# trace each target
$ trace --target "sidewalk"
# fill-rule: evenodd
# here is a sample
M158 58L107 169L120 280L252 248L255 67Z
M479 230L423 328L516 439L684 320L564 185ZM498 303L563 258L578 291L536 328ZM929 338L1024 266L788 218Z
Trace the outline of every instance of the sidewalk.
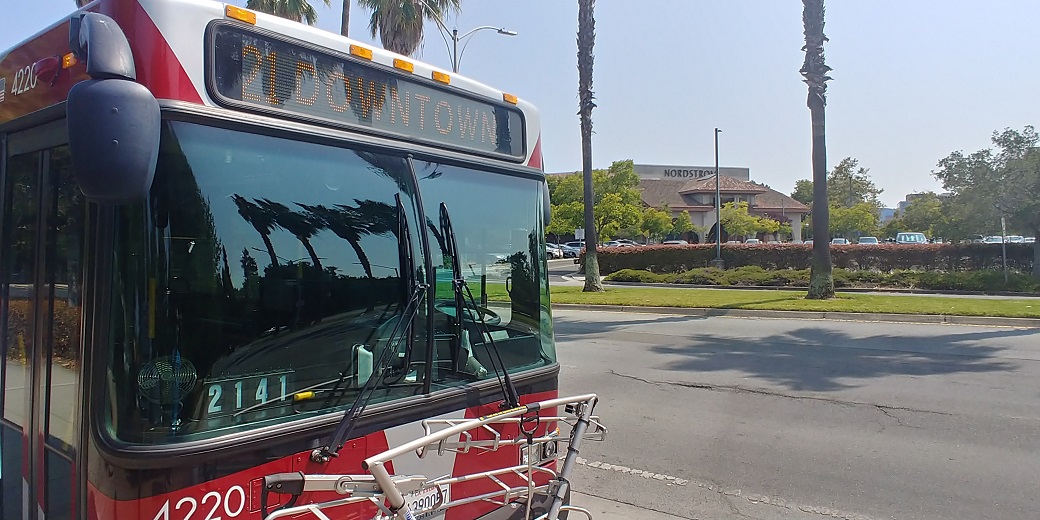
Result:
M577 492L572 490L571 501L573 505L588 509L593 514L594 520L685 520L681 517L638 507ZM585 520L585 516L577 513L571 513L570 518L576 520Z

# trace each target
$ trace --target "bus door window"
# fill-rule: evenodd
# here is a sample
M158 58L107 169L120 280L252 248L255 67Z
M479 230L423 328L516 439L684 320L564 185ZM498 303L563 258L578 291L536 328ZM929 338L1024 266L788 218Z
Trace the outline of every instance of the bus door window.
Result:
M3 309L4 368L3 372L4 404L2 435L3 469L3 518L18 518L34 510L19 512L25 502L37 504L49 519L72 518L77 483L73 470L78 442L80 329L81 319L80 294L85 205L81 192L72 177L66 145L9 158L8 162L3 237ZM32 467L22 467L26 460Z
M45 361L46 381L41 390L46 397L45 450L47 519L52 520L75 517L73 511L76 486L73 471L79 436L79 381L81 376L80 351L82 272L86 207L84 197L72 175L68 147L62 146L49 151L44 155L49 164L49 176L47 227L46 298L50 299L44 306L49 326L48 347L49 360Z
M29 425L29 404L33 349L35 344L35 292L37 253L40 153L29 153L8 158L6 164L6 184L4 188L3 242L5 246L0 251L3 259L1 305L3 332L3 348L4 366L1 374L3 381L3 419L0 428L2 463L0 475L3 485L3 518L22 518L23 501L29 498L22 494L28 491L29 468L22 465L27 459L28 439L25 432Z

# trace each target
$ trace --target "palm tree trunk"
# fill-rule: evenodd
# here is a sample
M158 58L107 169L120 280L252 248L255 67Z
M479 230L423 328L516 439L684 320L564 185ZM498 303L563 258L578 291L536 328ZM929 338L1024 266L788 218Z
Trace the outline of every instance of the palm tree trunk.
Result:
M369 279L373 279L373 275L370 261L360 245L359 240L355 239L347 239L354 251L366 275Z
M803 0L803 19L805 42L805 60L800 71L808 87L807 105L810 110L812 130L813 203L812 212L813 247L809 288L806 298L811 299L825 299L834 297L832 266L829 245L829 211L827 191L827 173L825 124L826 82L831 79L827 74L831 69L826 65L824 57L824 44L827 40L824 31L825 15L824 0Z
M1040 230L1035 230L1034 235L1037 240L1033 247L1033 251L1034 257L1033 262L1032 273L1034 277L1040 277Z
M319 258L310 242L308 238L302 237L298 237L301 241L305 248L311 258L314 267L320 272L324 269L323 268Z
M342 12L341 21L341 27L340 31L342 36L348 36L349 26L350 11L351 5L351 0L343 0Z
M810 109L812 125L812 162L814 186L813 193L812 227L813 231L813 245L810 280L807 299L826 299L834 297L832 262L829 247L829 211L827 189L826 142L825 125L825 111L822 100L814 102L810 100Z
M603 292L597 253L598 234L595 226L594 211L594 196L592 182L592 121L591 114L595 104L592 88L593 82L593 73L595 30L594 10L595 0L578 0L579 7L578 18L578 44L579 96L580 104L579 111L581 128L585 234L586 253L585 258L585 292Z
M271 265L276 267L279 265L276 254L271 241L267 233L260 232L261 235L266 248L271 260Z

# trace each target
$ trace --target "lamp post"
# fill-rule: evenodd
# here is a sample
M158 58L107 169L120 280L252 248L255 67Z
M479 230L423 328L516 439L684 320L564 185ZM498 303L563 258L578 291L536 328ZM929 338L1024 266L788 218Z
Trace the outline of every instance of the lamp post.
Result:
M722 230L721 223L721 207L720 190L718 138L721 129L715 127L714 139L715 161L715 202L716 224L716 256L713 263L715 267L722 269L724 265L721 255L721 234Z
M424 0L419 1L433 14L432 18L436 22L437 26L451 58L453 72L458 73L461 59L468 44L468 39L463 45L461 52L459 48L459 42L466 39L481 30L494 30L499 34L509 36L515 36L519 33L502 27L488 26L481 26L470 30L460 35L457 28L449 30L437 11ZM452 42L449 47L448 38L451 38Z
M460 41L468 37L481 30L494 30L499 34L509 36L517 36L517 32L505 28L490 26L481 26L468 31L460 36L457 28L451 31L451 38L453 42L452 53L452 70L457 73L459 70L460 61L468 44L468 40L464 44L460 53L458 46Z

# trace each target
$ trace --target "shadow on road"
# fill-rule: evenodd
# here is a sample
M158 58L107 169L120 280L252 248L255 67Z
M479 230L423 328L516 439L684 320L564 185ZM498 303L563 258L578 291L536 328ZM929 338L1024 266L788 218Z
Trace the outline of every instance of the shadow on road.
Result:
M936 334L927 338L885 335L854 337L839 331L805 326L787 333L747 339L722 338L705 335L692 335L684 346L654 346L651 350L658 353L681 356L679 360L672 361L658 368L686 372L737 371L781 385L792 390L819 391L834 391L861 386L853 380L897 375L922 376L942 374L1005 371L1019 366L1013 361L996 357L1005 348L979 344L981 340L1036 333L1016 330L967 333Z
M674 316L649 321L637 319L589 323L558 317L557 337L573 341L593 333L608 338L612 335L651 333L653 329L639 325L690 322L690 334L674 335L675 343L649 346L651 352L667 355L668 359L652 368L687 373L729 371L738 372L794 390L827 392L859 387L858 380L896 375L923 376L942 374L994 372L1011 370L1020 366L1020 361L999 355L1012 346L1001 342L1032 336L1040 338L1036 331L1015 329L978 331L960 328L944 332L938 327L929 330L927 335L897 335L890 332L875 335L853 334L837 329L841 325L805 326L766 335L741 337L741 320L733 320L734 330L723 334L700 333L694 320L701 321L705 318Z

